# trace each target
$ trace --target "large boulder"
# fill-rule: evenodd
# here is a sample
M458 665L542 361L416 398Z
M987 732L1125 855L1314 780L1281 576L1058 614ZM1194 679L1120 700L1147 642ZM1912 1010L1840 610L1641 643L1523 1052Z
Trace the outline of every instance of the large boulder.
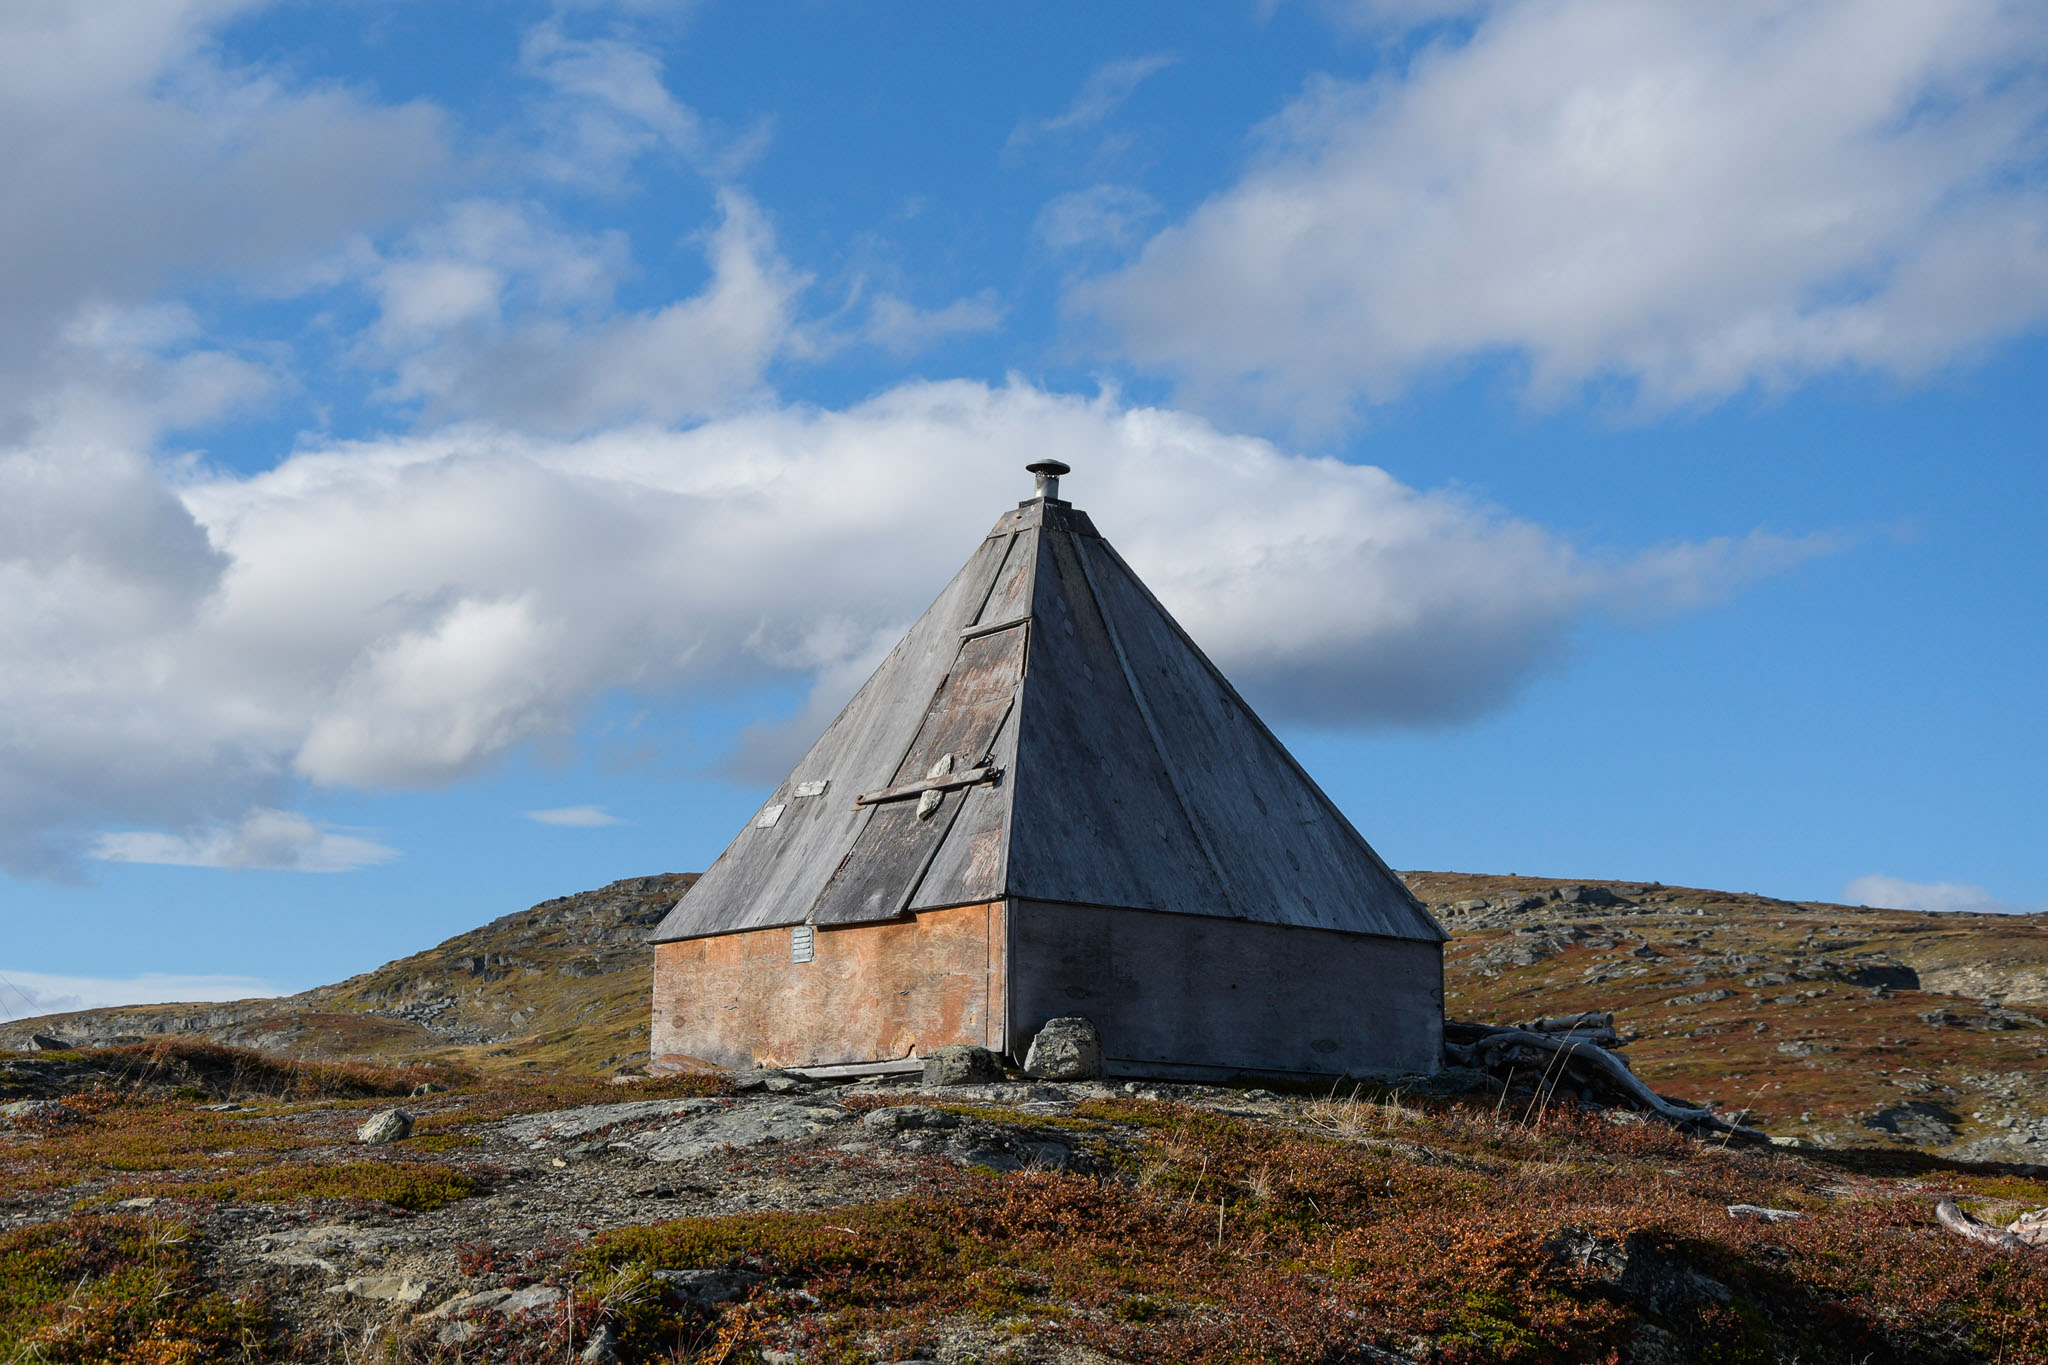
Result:
M1003 1080L1001 1061L987 1048L968 1045L943 1045L933 1049L923 1057L922 1084L926 1086L942 1086L989 1083Z
M390 1109L375 1114L357 1129L358 1140L365 1144L377 1145L403 1140L411 1134L414 1120L410 1114L400 1109Z
M1032 1041L1023 1066L1027 1076L1047 1080L1083 1080L1101 1077L1103 1069L1100 1035L1093 1022L1083 1017L1070 1016L1048 1020Z

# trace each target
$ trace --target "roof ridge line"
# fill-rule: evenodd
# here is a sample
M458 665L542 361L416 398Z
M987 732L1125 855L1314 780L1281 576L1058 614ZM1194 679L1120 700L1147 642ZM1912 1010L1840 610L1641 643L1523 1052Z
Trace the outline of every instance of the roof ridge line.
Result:
M1072 536L1076 557L1089 592L1119 665L1183 816L1217 879L1218 890L1225 903L1241 918L1243 913L1232 894L1230 881L1217 854L1190 801L1160 731L1150 703L1139 684L1115 624L1106 606L1089 562L1089 552L1079 536Z

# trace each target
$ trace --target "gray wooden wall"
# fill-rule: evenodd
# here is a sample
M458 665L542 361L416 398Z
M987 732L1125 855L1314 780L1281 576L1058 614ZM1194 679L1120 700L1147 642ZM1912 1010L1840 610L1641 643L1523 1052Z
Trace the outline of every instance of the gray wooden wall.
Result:
M1437 1071L1442 1061L1442 961L1440 944L1177 914L1015 901L1010 903L1008 1037L1018 1058L1047 1018L1082 1014L1098 1024L1110 1074L1214 1077L1241 1071L1323 1075Z

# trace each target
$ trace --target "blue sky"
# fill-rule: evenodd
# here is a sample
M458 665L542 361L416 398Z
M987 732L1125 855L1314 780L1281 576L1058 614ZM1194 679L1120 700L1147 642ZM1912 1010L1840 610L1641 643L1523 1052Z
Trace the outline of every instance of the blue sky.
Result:
M0 14L0 966L0 1012L300 988L362 970L538 900L642 872L701 869L1027 482L1023 462L1058 455L1082 504L1395 866L1672 882L1927 908L2041 909L2047 580L2048 16L2021 2L1634 5L1623 0L1248 0L1202 6L507 3L47 0Z

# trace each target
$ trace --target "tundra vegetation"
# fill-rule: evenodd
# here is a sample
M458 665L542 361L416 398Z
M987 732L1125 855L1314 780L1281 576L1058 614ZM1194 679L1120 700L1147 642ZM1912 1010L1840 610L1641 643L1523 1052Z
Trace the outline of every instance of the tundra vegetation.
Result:
M545 942L465 944L495 980L456 981L453 950L352 988L403 1010L421 980L481 1039L418 1047L414 1021L400 1050L297 1058L183 1034L74 1050L1 1053L0 1244L0 1362L405 1361L1360 1361L2048 1361L2048 1250L1987 1246L1935 1222L1940 1200L1992 1225L2048 1204L2048 1173L2029 1142L2040 1123L2042 925L1812 906L1663 887L1410 874L1452 932L1446 993L1453 1016L1498 1022L1611 1009L1634 1071L1663 1093L1717 1104L1797 1146L1742 1143L1584 1104L1540 1075L1324 1086L1006 1082L939 1089L757 1077L613 1079L630 1025L587 1045L508 1020L564 1017L625 987L563 972L549 953L597 935L554 901L554 922L499 921ZM375 1146L355 1139L365 1118L395 1106L414 1117L409 1137ZM673 1133L724 1124L680 1148Z

